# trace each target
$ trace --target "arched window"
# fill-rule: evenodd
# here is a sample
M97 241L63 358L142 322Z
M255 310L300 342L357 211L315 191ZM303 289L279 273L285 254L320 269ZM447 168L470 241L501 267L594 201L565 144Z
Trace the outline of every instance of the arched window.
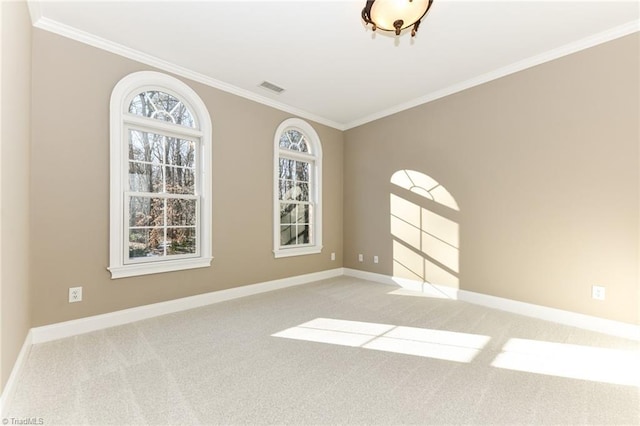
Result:
M319 138L314 129L305 121L292 117L282 122L276 131L274 142L274 251L275 257L281 257L320 253L322 248L322 216L321 193L322 151Z
M113 278L132 276L211 266L211 120L205 105L194 91L178 79L156 72L144 71L128 75L115 86L111 98L110 171L110 271Z

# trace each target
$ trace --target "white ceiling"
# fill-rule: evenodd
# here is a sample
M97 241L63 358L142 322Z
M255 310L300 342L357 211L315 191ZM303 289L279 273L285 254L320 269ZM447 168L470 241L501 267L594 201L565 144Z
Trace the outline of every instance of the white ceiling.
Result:
M68 2L47 1L29 2L34 25L123 55L339 129L346 129L508 74L640 30L640 7L638 1L473 1L435 0L415 39L406 34L398 38L366 27L359 16L365 0L234 1L170 1ZM282 94L274 94L258 86L264 79L286 89Z

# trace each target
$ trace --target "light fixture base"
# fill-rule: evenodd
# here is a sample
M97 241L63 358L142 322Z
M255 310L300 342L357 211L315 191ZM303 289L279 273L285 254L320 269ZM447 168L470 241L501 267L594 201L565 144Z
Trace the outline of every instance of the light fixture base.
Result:
M379 29L386 31L393 31L397 37L404 30L411 27L411 37L415 36L422 20L431 8L434 0L366 0L365 7L362 9L361 16L366 25L371 24L373 32Z

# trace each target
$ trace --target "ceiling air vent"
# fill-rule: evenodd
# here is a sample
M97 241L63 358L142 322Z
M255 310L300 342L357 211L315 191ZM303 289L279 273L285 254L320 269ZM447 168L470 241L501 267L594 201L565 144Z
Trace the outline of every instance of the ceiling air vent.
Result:
M263 81L259 86L277 93L280 93L284 91L285 89L267 81Z

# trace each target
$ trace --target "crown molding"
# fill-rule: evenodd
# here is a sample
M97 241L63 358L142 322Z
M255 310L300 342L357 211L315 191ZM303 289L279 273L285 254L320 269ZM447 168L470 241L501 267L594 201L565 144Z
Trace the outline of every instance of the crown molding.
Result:
M210 77L200 73L142 52L108 40L48 18L42 16L39 2L28 2L33 26L40 29L83 43L156 68L206 85L258 103L334 128L341 131L345 130L344 124L333 121L311 113L271 99Z
M36 1L28 0L27 3L28 8L31 20L33 26L35 26L38 21L42 18L42 14L41 3L40 1Z
M481 75L414 99L360 118L347 123L340 123L268 98L159 58L102 38L42 16L40 1L28 1L29 10L33 26L74 40L154 67L261 104L343 131L351 129L388 116L404 111L497 79L595 46L628 35L640 31L640 20L635 20L602 32L497 69Z
M431 93L415 99L350 122L344 126L346 130L360 126L365 124L403 111L450 95L535 66L584 50L609 41L640 31L640 20L635 20L625 24L565 45L511 64L462 82Z

